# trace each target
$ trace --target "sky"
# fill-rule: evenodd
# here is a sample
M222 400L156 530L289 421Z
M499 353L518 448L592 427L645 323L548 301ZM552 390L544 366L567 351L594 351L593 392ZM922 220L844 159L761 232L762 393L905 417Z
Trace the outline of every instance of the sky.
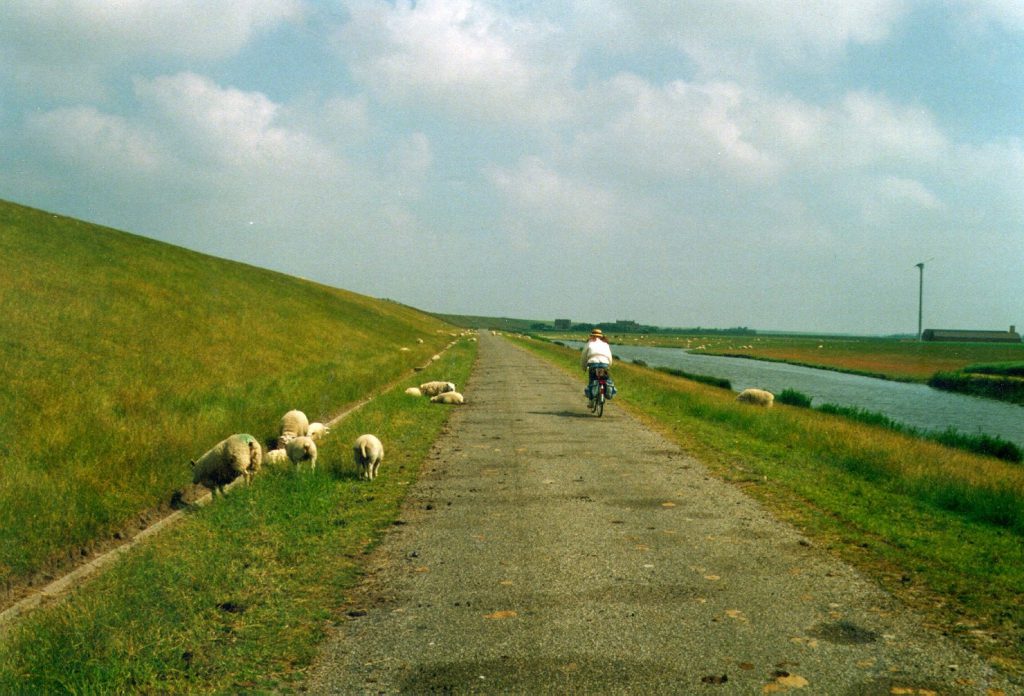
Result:
M434 312L586 322L626 319L652 325L885 335L916 333L922 275L924 328L1024 329L1024 2L1010 0L5 0L0 33L0 198Z

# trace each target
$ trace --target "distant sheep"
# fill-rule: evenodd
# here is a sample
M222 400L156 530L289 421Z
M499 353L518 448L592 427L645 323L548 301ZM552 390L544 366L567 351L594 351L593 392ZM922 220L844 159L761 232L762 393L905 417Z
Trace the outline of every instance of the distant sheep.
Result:
M330 428L324 424L319 422L314 422L309 424L306 435L316 441L321 439L330 433Z
M287 453L285 449L276 449L274 450L269 450L266 454L265 459L268 464L282 464L288 461Z
M405 390L405 394L412 396L419 397L423 395L421 390L416 387L410 387Z
M455 384L450 382L436 381L432 381L420 385L419 388L423 396L432 397L445 392L453 392L456 388Z
M254 437L248 434L241 433L230 436L213 447L198 459L190 461L193 471L193 483L203 485L214 493L223 495L224 487L241 476L249 483L255 473L259 471L262 460L262 449Z
M772 407L774 400L774 394L764 390L752 388L742 390L736 398L736 401L764 407Z
M277 442L277 450L286 447L287 443L294 438L307 435L309 424L307 416L301 410L291 410L284 415L281 419L279 427L279 436Z
M377 437L371 434L363 434L356 439L353 446L354 457L356 464L361 468L361 477L371 480L376 478L379 466L384 456L383 445Z
M298 469L301 463L305 461L310 461L310 470L315 470L317 457L317 447L314 441L307 436L299 436L288 442L285 448L288 458Z
M430 400L432 403L437 403L457 405L461 405L465 403L464 397L461 393L453 391L449 391L433 396Z

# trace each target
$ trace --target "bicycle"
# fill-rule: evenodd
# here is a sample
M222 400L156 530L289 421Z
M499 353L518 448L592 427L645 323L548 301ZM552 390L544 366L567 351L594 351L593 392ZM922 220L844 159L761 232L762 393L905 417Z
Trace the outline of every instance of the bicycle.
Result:
M590 410L598 417L602 417L607 395L607 388L609 377L608 369L603 367L599 367L592 370L592 389L596 390L589 403Z

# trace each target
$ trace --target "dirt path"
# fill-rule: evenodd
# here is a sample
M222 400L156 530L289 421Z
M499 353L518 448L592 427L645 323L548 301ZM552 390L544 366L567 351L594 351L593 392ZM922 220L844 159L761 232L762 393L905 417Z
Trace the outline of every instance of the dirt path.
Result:
M368 576L352 598L347 618L327 643L307 685L313 693L681 693L946 694L992 694L1017 692L975 657L921 628L921 622L852 569L813 547L793 529L772 519L753 500L709 475L700 463L611 404L601 420L584 409L582 373L576 381L503 339L482 334L478 366L464 391L469 403L456 412L408 499L402 522L378 550Z

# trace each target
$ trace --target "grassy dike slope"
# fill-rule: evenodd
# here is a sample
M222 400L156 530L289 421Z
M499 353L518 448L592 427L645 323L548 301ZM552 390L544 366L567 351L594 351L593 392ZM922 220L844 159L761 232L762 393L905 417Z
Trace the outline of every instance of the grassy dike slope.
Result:
M779 516L799 526L810 537L863 570L890 591L929 616L940 629L964 641L1019 678L1024 674L1024 473L1021 466L956 450L880 428L809 410L781 405L766 410L735 403L735 393L622 362L612 368L620 392L611 408L626 408L695 454L718 475L741 486ZM578 352L533 339L521 344L578 375Z
M0 251L5 267L0 276L0 515L0 594L53 572L105 539L131 528L143 511L163 508L192 480L188 462L231 433L248 431L262 441L274 435L281 413L299 407L314 420L325 420L334 412L423 363L450 340L445 323L412 309L13 204L0 202Z

